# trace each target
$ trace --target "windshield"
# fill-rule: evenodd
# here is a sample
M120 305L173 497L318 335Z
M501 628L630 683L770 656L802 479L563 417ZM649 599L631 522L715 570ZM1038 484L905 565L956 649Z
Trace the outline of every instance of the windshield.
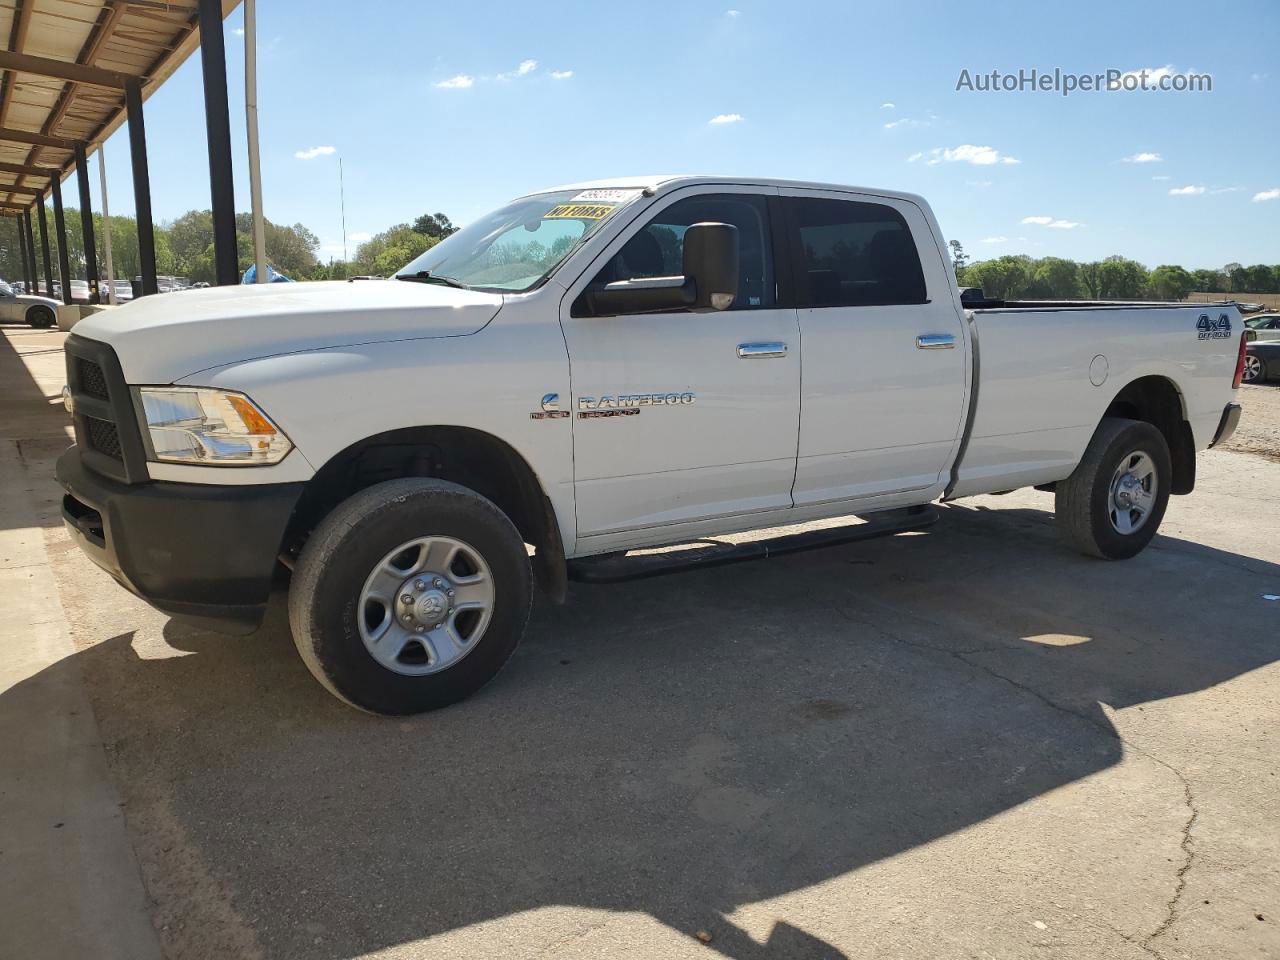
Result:
M569 190L539 194L519 199L485 216L433 246L396 273L396 277L431 276L451 279L469 287L506 292L523 292L540 284L564 259L604 224L611 215L641 194L641 188Z

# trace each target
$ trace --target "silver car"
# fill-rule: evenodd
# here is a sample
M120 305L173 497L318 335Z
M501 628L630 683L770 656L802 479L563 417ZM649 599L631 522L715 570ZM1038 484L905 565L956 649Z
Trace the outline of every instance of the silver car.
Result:
M48 328L56 324L57 317L57 309L60 305L59 301L45 296L17 292L6 282L0 279L0 322L25 322L37 329Z

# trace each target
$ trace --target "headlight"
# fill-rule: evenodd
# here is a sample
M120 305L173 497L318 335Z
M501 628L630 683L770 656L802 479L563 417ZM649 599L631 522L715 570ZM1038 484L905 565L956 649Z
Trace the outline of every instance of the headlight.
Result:
M213 465L247 466L277 464L292 448L292 443L252 400L240 393L207 388L175 387L138 387L149 457L158 461Z

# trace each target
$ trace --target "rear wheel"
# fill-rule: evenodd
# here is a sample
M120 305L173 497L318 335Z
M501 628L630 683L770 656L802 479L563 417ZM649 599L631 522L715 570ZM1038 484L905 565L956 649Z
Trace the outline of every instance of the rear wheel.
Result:
M1074 473L1056 486L1056 511L1059 531L1065 540L1083 553L1106 559L1125 559L1137 554L1154 538L1167 506L1172 476L1170 452L1163 434L1148 422L1106 417L1100 424Z
M30 326L39 329L45 329L51 327L56 321L56 317L52 309L44 305L36 305L29 308L26 314L26 319Z
M325 518L306 543L297 563L289 599L291 629L299 652L314 676L337 697L370 712L393 715L423 712L461 700L488 682L501 668L521 638L530 607L531 573L526 547L511 521L489 500L463 486L435 479L406 479L379 484L354 495Z
M1244 365L1242 379L1243 382L1253 382L1261 379L1263 372L1263 367L1260 358L1253 354L1246 354L1244 361Z

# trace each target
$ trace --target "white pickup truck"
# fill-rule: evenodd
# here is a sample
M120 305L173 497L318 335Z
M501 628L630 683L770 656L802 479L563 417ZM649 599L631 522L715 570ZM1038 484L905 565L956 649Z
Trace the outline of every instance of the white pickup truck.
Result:
M1234 305L997 302L958 289L940 230L925 200L910 194L812 183L704 177L653 177L585 183L524 195L437 244L389 280L231 287L149 297L82 321L65 344L76 442L58 461L66 524L87 555L159 610L247 631L259 624L277 573L290 568L289 615L296 646L313 674L335 695L364 710L397 715L436 708L468 696L496 674L522 637L534 583L561 601L569 578L608 580L908 529L935 520L934 501L1033 486L1056 490L1056 514L1066 542L1097 558L1131 558L1153 538L1170 496L1193 490L1196 452L1221 442L1235 429L1244 342ZM628 557L630 551L844 515L863 519L835 532Z

